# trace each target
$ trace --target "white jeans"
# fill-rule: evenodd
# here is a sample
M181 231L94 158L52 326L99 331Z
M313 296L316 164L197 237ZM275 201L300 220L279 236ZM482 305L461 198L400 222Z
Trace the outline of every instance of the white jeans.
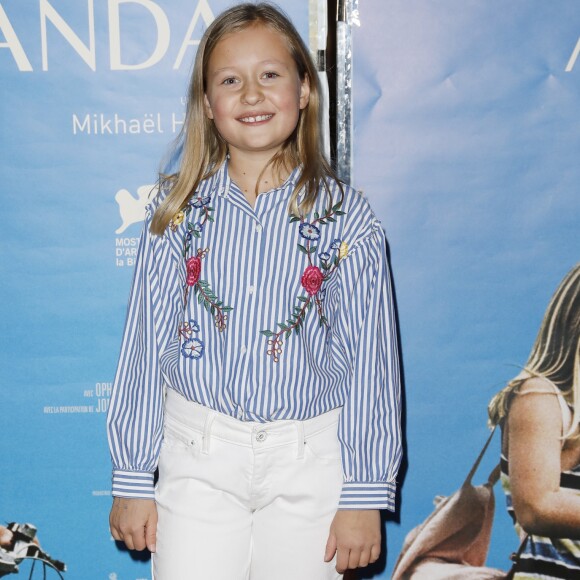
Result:
M158 512L157 551L152 558L153 580L336 580L343 577L335 571L335 561L324 563L324 553L330 525L336 512L342 484L340 449L337 434L339 409L306 421L281 421L270 423L243 422L188 401L171 389L167 391L164 437L159 463L159 480L155 491Z

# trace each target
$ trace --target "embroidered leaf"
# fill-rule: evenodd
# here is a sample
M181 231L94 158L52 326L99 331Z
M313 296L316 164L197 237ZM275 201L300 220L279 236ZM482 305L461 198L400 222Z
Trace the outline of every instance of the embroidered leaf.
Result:
M307 302L307 298L302 296L298 296L297 300L298 299L301 302Z
M342 201L341 201L337 203L332 207L332 211L334 212L337 212L340 208L342 204Z
M209 222L213 222L215 221L213 217L211 215L207 215L207 219Z
M314 215L315 219L319 219L320 216L318 212L316 211L315 210Z
M306 254L308 254L309 253L307 249L303 245L299 244L298 243L298 247L300 251Z
M320 224L324 224L326 223L325 218L321 218L319 221Z
M291 336L291 332L289 329L285 334L285 338L289 338Z
M259 333L269 338L275 335L274 334L272 331L268 330L263 330Z
M198 304L201 304L203 302L204 298L202 293L196 293L198 294L197 298L198 302Z
M197 230L193 230L192 233L192 234L195 238L199 238L201 237L199 232Z
M335 256L334 260L333 261L334 265L337 266L338 266L339 260L338 256Z
M297 221L301 221L301 218L297 216L292 216L290 219L290 223L293 223Z
M228 306L224 306L222 310L225 312L229 312L233 310L233 307Z
M335 214L339 216L344 215L346 215L346 212L342 211L337 211L339 210L335 211Z
M317 248L317 246L314 246L309 249L309 253L311 253L311 254L316 252Z
M283 323L277 323L280 328L284 331L287 330L287 326Z
M336 219L333 217L330 216L326 219L330 222L336 222Z

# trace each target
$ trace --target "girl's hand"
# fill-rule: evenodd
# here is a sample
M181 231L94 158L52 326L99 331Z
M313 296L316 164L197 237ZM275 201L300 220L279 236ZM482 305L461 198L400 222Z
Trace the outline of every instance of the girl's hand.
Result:
M365 566L376 561L380 554L381 531L380 514L378 510L349 510L338 510L331 525L324 558L327 563L337 554L336 567L337 572L343 574L346 570Z
M143 550L146 546L151 553L156 551L157 510L154 500L115 497L109 518L111 534L115 540L124 542L129 550Z

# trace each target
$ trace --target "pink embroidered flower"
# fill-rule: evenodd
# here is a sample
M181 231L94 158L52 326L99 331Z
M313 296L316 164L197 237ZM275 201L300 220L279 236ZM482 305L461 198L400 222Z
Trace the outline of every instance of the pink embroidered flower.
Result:
M301 279L301 283L310 296L312 296L318 293L321 287L324 278L322 273L320 269L313 265L309 265L305 270L303 274Z
M186 282L188 286L194 286L198 281L200 276L201 270L201 259L197 256L193 256L187 260L186 264L187 274Z

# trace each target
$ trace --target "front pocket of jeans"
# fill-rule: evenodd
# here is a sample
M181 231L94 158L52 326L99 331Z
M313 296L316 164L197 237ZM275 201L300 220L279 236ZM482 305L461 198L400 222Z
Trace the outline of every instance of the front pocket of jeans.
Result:
M200 448L202 440L202 435L186 427L167 422L164 426L164 431L162 445L162 449L166 451L186 451L196 453Z
M323 460L336 460L341 458L341 449L336 430L336 427L325 430L309 436L306 439L306 447L316 458Z

